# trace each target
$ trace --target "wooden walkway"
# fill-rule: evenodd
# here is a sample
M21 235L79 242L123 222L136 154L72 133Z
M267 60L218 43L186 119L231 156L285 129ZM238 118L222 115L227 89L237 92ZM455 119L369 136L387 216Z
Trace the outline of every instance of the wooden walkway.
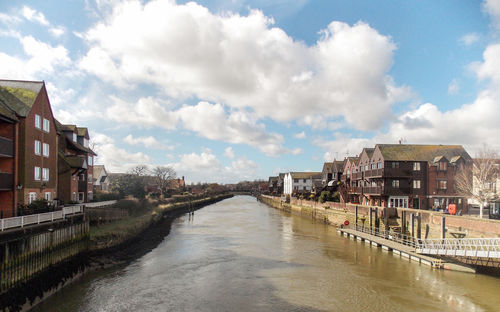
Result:
M345 228L339 228L338 230L343 236L356 239L391 252L396 256L398 256L426 265L439 269L445 269L464 272L475 273L475 269L468 266L446 262L440 259L416 253L415 248L373 235L353 229Z

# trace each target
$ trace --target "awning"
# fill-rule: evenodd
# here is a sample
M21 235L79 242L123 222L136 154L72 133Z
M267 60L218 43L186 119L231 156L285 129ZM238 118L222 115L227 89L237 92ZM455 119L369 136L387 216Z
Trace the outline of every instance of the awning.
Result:
M328 186L333 186L334 185L336 181L334 180L332 180L328 182Z

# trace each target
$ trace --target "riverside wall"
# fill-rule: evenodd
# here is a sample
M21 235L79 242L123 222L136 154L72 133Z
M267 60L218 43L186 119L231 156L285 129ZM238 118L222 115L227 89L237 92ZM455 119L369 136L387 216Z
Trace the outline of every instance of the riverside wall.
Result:
M358 225L364 220L364 224L368 226L370 209L377 209L377 214L380 221L379 230L386 230L384 223L385 214L388 215L390 225L401 227L404 222L409 229L410 214L414 214L421 217L422 238L441 238L441 226L442 218L445 218L446 238L453 238L452 233L459 232L465 234L465 238L496 238L500 237L500 220L482 219L470 216L457 216L445 214L433 211L404 208L391 208L330 202L321 203L313 201L291 198L290 203L282 203L280 197L276 197L265 195L260 195L259 200L275 208L297 214L314 218L336 226L341 226L347 219L351 225L355 223L355 209L358 208ZM402 220L403 212L405 212L406 216L405 220Z

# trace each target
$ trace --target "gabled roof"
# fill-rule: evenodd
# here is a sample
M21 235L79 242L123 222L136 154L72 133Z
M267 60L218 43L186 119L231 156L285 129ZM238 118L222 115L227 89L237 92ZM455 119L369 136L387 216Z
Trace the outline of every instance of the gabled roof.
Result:
M95 156L97 156L97 154L89 148L87 148L77 142L74 142L73 140L66 137L64 139L66 140L67 146L69 146L77 150L88 153L92 154Z
M270 176L268 181L270 182L275 181L279 180L278 179L278 176Z
M88 133L88 129L85 127L77 127L76 130L77 130L77 134L78 136L82 136L86 138L87 139L89 139L90 138Z
M375 148L379 147L381 153L386 161L426 161L430 163L434 162L435 158L441 156L447 159L451 159L458 156L462 157L466 161L472 160L470 156L464 148L460 145L421 145L399 144L377 144Z
M332 162L325 162L323 166L323 170L321 171L326 172L324 171L328 172L332 172L333 171L334 163Z
M0 118L3 117L3 119L7 119L12 122L15 122L20 120L16 117L16 116L14 111L12 110L0 99Z
M104 166L105 165L94 165L93 168L93 175L96 177L98 177L101 173L103 170L103 176L107 176L107 172Z
M79 168L86 169L88 168L87 163L86 157L73 155L64 155L61 153L59 153L59 156L72 168Z
M292 178L295 179L301 179L318 178L322 178L322 172L290 172Z
M0 80L0 100L4 102L7 106L19 116L26 117L29 113L34 103L36 98L44 85L44 81L27 81L5 80Z

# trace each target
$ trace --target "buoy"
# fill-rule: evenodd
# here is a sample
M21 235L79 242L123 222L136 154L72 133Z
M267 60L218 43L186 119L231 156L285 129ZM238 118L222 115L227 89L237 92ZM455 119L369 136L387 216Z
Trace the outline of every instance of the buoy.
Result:
M349 221L347 220L345 220L344 223L345 226L348 226L349 225Z

